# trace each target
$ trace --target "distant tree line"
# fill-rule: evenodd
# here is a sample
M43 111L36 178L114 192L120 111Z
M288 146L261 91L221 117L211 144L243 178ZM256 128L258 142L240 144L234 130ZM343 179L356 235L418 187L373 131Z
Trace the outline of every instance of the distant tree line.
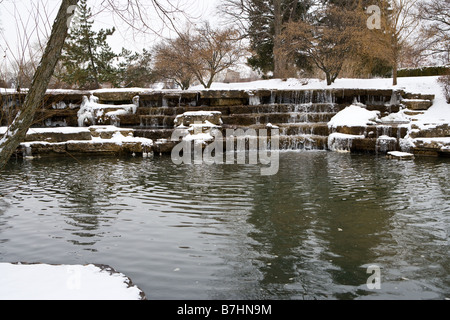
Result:
M441 63L448 63L450 56L450 0L445 0L224 0L221 7L223 14L228 15L233 23L240 25L242 36L249 40L251 55L247 63L268 77L280 78L311 75L316 70L320 70L329 84L344 72L346 76L360 77L381 76L392 76L395 86L398 73L398 67L403 66L416 67L432 56L439 59Z
M157 82L169 82L184 90L197 83L208 89L221 73L243 61L263 78L322 77L331 85L339 76L354 77L393 77L393 83L397 84L397 77L412 75L441 75L436 68L419 71L418 67L428 62L431 56L444 64L450 61L450 0L223 0L218 9L232 27L214 27L207 23L193 24L177 32L176 38L164 40L153 47L136 52L125 49L116 54L108 44L108 39L116 32L115 28L94 31L94 18L86 0L79 0L77 12L63 49L62 56L49 83L49 88L64 88L95 89L103 87L147 87ZM29 58L16 61L13 70L8 77L5 72L0 72L0 86L11 86L7 78L14 79L16 87L30 87L40 56L34 52ZM138 2L128 1L128 10ZM37 46L34 51L43 51L43 46ZM405 68L418 70L405 72Z

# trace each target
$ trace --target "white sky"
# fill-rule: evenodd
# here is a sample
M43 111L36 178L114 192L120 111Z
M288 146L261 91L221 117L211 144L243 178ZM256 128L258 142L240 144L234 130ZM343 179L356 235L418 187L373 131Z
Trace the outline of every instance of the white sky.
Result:
M62 0L0 0L0 26L3 30L0 36L0 62L3 57L6 48L10 51L14 51L24 43L23 30L27 29L29 33L33 34L32 43L38 42L39 36L43 39L50 34L52 23ZM163 34L156 34L152 33L144 34L137 34L130 29L119 17L106 10L101 11L100 9L104 0L88 0L88 5L92 7L95 14L95 29L116 27L116 32L114 36L110 38L109 42L115 52L119 53L122 47L132 50L140 50L143 48L150 48L164 36L169 37L174 34L167 27L162 30ZM201 20L208 20L214 23L219 20L216 9L220 1L218 0L169 0L174 4L178 4L190 17L195 18L191 21L198 22ZM151 14L149 23L160 33L161 29L159 25L160 21L153 10L148 10ZM177 16L176 21L180 27L186 24L184 16ZM126 3L126 0L113 0L118 3ZM36 17L37 11L41 12L40 16ZM164 4L168 0L159 0ZM149 1L143 1L143 3L149 3ZM38 24L38 30L34 29ZM46 19L47 15L51 19Z

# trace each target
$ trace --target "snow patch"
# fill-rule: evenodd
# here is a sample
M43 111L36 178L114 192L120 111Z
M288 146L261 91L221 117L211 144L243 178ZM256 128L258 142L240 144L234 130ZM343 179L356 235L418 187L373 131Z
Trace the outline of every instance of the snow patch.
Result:
M329 128L334 128L346 126L349 127L355 127L371 125L377 124L380 120L379 121L380 111L370 111L364 108L359 104L353 104L340 112L333 117L328 124Z
M143 294L140 289L132 285L130 279L120 273L114 272L110 269L92 265L59 265L59 266L40 264L30 264L32 265L18 264L0 263L0 300L140 300Z
M397 151L391 151L393 152L388 152L388 155L395 157L403 158L404 157L413 157L414 155L410 153Z
M405 110L400 110L400 111L396 113L392 113L387 116L380 118L381 122L386 123L401 123L405 124L410 123L411 119L412 118L405 114Z

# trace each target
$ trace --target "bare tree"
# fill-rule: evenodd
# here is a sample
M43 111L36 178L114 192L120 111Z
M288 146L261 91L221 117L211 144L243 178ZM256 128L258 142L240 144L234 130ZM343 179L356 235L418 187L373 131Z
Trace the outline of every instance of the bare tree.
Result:
M192 6L192 2L179 0L167 0L163 1L159 0L102 0L99 11L109 11L113 17L116 17L126 25L133 32L133 36L137 34L145 33L149 33L153 35L162 35L165 30L173 31L177 34L181 34L179 30L183 27L184 21L192 21L199 18L187 13L187 6Z
M210 26L209 23L205 23L202 27L197 30L198 34L195 38L194 44L196 53L200 63L201 69L196 71L197 78L205 88L210 88L216 76L221 72L231 67L235 66L242 56L243 52L243 48L239 39L238 33L235 28L215 29Z
M219 73L235 65L240 59L243 52L237 31L233 28L217 29L212 28L208 23L205 23L194 31L189 30L181 34L175 39L169 40L162 44L156 47L155 66L156 72L163 78L173 80L183 89L187 89L194 78L200 82L206 88L210 88L214 80Z
M63 46L68 33L70 19L73 15L71 8L78 4L78 0L62 0L58 12L51 29L51 33L39 64L34 75L32 83L26 96L24 104L5 134L0 141L0 169L5 166L20 144L25 138L28 130L32 123L36 111L44 97L48 86L62 51ZM140 21L147 26L146 21L150 13L143 10L152 6L159 17L169 19L168 24L174 26L172 14L176 11L177 6L171 6L171 9L162 5L159 0L144 1L138 0L128 0L125 7L120 7L118 1L112 0L104 0L104 2L110 5L114 12L115 12L132 26L134 21L129 21L125 15L125 8L132 9L132 11L127 11L135 21Z
M167 40L159 44L154 48L155 54L154 72L160 80L167 80L175 82L182 90L188 90L195 77L194 70L199 69L197 57L193 54L192 37L189 32L185 32L175 39Z
M419 22L416 17L416 13L418 0L392 0L387 3L385 2L380 3L385 6L382 9L381 26L382 32L373 32L372 45L373 51L388 59L393 68L393 85L396 86L398 82L397 79L398 69L401 57L401 56L408 47L408 42L417 29Z
M7 32L1 29L0 37L3 41L4 45L1 50L5 52L5 58L7 67L11 72L17 87L29 87L34 73L36 69L45 47L45 43L49 36L51 28L49 24L49 13L48 0L40 0L31 2L27 10L20 7L15 2L11 4L12 8L4 11L14 18L16 22L15 26L17 37L16 41L11 41L11 35L5 33Z
M430 55L440 57L444 64L450 62L450 0L431 0L423 1L419 3L418 10L418 16L422 20L421 35L422 33L421 41L425 44Z
M280 49L293 60L296 59L296 55L301 55L311 60L315 66L325 73L327 85L331 85L335 81L342 69L345 62L356 48L357 40L361 39L363 34L361 20L361 11L351 10L347 10L331 4L323 4L320 1L308 15L305 20L287 23L281 39L283 39L283 45Z

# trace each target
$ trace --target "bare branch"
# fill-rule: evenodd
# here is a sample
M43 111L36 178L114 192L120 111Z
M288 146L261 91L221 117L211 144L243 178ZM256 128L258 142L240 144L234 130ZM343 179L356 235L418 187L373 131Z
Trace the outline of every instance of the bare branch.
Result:
M180 1L170 0L165 0L166 4L162 4L161 0L152 0L148 1L138 0L129 0L125 1L115 0L103 0L101 4L101 11L107 11L118 17L120 21L126 25L134 34L139 33L148 33L160 35L167 29L175 32L179 35L180 26L177 21L192 21L198 18L190 15Z

